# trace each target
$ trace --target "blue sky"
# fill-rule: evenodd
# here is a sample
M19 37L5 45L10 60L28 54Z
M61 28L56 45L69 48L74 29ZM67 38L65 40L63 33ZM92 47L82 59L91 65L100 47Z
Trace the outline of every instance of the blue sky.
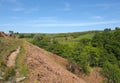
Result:
M102 30L105 28L112 28L112 29L117 26L120 26L120 0L0 0L0 31L3 31L7 32L10 30L12 30L16 32L26 32L30 33L34 32L47 33L68 32L70 32L96 30Z

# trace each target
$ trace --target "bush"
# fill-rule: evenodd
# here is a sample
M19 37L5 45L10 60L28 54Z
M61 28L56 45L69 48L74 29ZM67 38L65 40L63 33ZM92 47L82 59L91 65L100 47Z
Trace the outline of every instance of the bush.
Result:
M120 74L120 70L118 66L116 65L114 65L108 62L104 62L106 63L103 65L103 74L106 78L107 76L107 83L120 83L120 78L119 80Z

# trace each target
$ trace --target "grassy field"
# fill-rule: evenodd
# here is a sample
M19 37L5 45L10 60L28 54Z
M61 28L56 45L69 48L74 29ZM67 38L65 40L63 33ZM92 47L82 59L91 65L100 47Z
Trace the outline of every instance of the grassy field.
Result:
M9 38L4 39L6 38L0 38L0 71L4 72L6 74L2 75L1 76L6 80L10 77L14 77L14 78L23 76L27 76L28 72L27 68L25 64L25 48L26 50L25 41L24 40ZM15 63L16 66L14 67L8 67L6 66L7 60L10 54L18 48L20 46L21 47L20 52L17 56ZM19 74L18 76L15 75L16 71L20 73Z
M96 33L87 33L89 34L85 34L78 37L72 40L77 40L88 39L92 39L95 34Z
M0 63L0 69L4 70L4 65L6 65L7 58L10 54L11 52L17 49L17 47L21 45L21 42L16 39L10 39L12 38L6 39L0 38L0 60L1 58Z

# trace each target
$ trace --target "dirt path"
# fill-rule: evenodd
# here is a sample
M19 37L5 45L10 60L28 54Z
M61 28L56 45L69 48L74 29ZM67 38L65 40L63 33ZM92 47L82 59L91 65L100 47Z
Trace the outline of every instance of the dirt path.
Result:
M19 47L13 52L12 52L8 58L7 65L7 67L15 66L15 61L16 57L20 50L20 47Z
M79 78L75 75L68 71L67 70L65 66L66 66L67 62L67 60L51 53L39 48L38 47L28 43L27 46L28 47L27 50L27 54L26 63L29 69L29 81L30 79L29 83L86 83L85 81Z

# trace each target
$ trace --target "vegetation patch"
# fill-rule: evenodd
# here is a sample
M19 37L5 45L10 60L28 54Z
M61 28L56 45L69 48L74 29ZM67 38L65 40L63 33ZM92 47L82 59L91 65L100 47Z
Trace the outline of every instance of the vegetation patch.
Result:
M28 74L28 70L26 64L25 63L26 53L25 49L26 51L26 45L24 40L21 40L22 44L21 47L20 52L17 56L16 60L16 64L17 72L21 73L20 74L20 76L27 76Z
M120 28L117 27L115 30L107 29L107 28L103 31L99 31L81 32L70 33L54 34L33 34L35 35L28 38L30 38L30 42L34 44L51 52L68 59L70 62L68 66L67 65L68 70L69 70L74 73L79 70L81 74L81 72L87 74L89 74L90 70L90 68L94 67L98 67L102 69L103 76L108 79L106 79L105 82L110 83L120 83L120 81L118 77L120 77ZM77 71L76 69L77 67Z
M12 38L0 38L0 71L4 73L3 75L0 75L1 76L5 79L3 80L7 80L6 81L10 78L14 79L21 76L27 76L28 72L27 68L25 64L25 41L23 40ZM20 49L20 53L18 54L15 63L16 61L16 65L13 67L7 67L7 61L9 56L12 52L18 48L18 47L22 48Z

